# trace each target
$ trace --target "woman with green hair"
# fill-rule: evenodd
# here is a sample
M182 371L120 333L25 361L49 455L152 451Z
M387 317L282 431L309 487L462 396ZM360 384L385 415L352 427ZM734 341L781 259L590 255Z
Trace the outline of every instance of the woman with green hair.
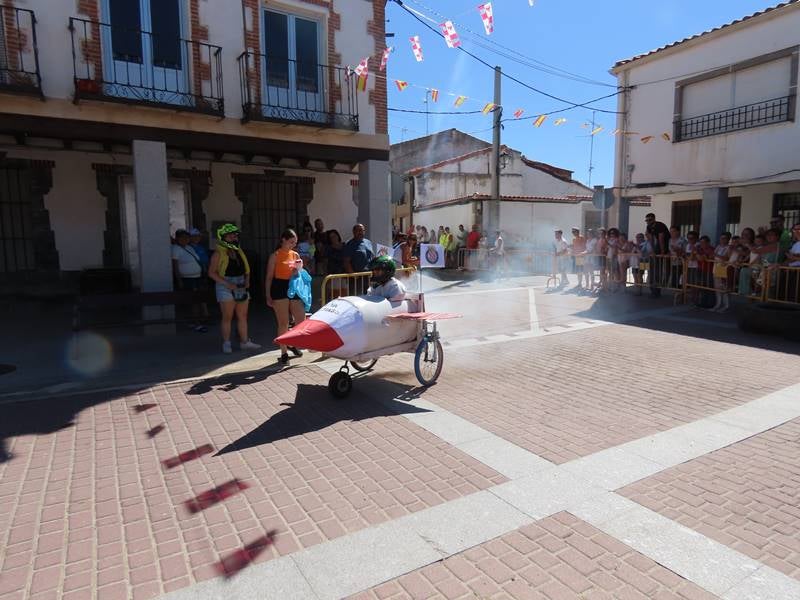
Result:
M219 303L222 315L221 330L223 341L223 353L228 354L232 352L231 340L232 320L236 317L241 350L259 350L261 346L251 341L248 335L248 319L250 276L250 267L246 257L239 245L239 230L235 225L228 223L217 229L217 247L210 260L208 275L216 283L215 288L216 298Z

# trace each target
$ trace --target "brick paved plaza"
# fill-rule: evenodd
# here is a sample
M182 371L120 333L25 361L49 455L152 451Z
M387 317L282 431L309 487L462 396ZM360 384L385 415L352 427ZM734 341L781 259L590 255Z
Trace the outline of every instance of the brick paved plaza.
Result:
M289 369L274 369L270 353L259 371L58 396L3 399L0 429L5 459L0 464L0 592L1 600L169 598L546 599L800 599L800 348L783 341L742 335L729 320L630 297L616 315L599 312L589 299L558 297L535 290L508 323L487 317L490 334L478 335L463 323L450 328L443 376L430 390L416 388L409 354L382 359L373 373L356 379L352 397L334 402L327 391L328 377L340 364L310 354ZM489 298L478 293L469 297L471 308Z

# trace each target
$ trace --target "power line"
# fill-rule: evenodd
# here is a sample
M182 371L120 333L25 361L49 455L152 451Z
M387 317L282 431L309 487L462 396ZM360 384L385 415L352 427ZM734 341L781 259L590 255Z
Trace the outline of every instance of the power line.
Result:
M583 108L591 102L579 104L573 102L543 91L503 71L502 76L532 91L560 102L570 105L570 108L565 110L571 110L575 108ZM421 24L433 32L438 36L442 34L414 12L403 4L403 0L391 0L394 2ZM456 48L490 69L494 70L494 66L467 50L462 45ZM617 111L613 111L601 109L592 109L600 112L610 114L622 114Z
M539 118L541 116L548 116L561 113L579 107L583 107L599 112L610 112L608 111L602 111L589 106L590 104L619 95L624 90L618 90L618 91L574 106L569 108L559 109L553 110L548 112L540 113L531 116L525 117L504 119L503 122L525 121ZM620 114L618 111L613 114Z
M386 110L393 112L434 115L472 115L482 113L484 112L482 110L468 111L434 111L410 109L403 109L390 107Z
M609 87L617 87L614 85L571 72L561 68L544 62L526 55L514 49L504 45L490 38L485 38L464 25L458 23L458 29L471 35L463 36L472 40L472 42L494 53L533 69L556 76L587 84ZM473 10L469 10L450 18L417 0L410 0L411 2L444 20L450 20L457 25L455 18ZM503 50L504 52L495 49L490 46L495 46ZM435 21L425 17L432 22Z

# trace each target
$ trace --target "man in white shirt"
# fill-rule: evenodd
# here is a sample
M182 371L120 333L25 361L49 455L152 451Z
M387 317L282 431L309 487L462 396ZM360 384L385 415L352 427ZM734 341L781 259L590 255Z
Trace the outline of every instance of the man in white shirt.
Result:
M554 271L560 274L561 278L559 287L563 288L569 283L566 270L567 270L567 256L569 252L569 246L563 238L563 231L559 229L555 229L555 238L553 244L555 267Z
M204 282L202 265L199 257L190 244L191 237L188 231L181 229L175 232L176 243L171 247L171 253L175 286L176 290L195 291L201 291ZM192 306L192 317L200 317L206 321L208 317L208 306L204 303ZM196 332L207 332L207 327L201 323L196 323L193 327Z

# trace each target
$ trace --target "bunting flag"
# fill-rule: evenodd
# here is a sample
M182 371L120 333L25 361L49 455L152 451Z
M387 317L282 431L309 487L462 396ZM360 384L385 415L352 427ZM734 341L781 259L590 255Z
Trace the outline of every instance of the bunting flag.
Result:
M399 80L395 80L395 83L397 87L398 91L404 91L408 86L409 85L407 81Z
M363 92L366 91L368 77L368 73L364 73L358 77L357 82L357 91Z
M355 68L354 72L357 77L362 77L360 76L365 75L368 73L368 69L369 57L366 57L360 61L359 65Z
M486 104L482 110L483 115L487 114L495 109L496 105L494 103L490 102Z
M554 123L555 126L559 126L567 122L567 119L565 118L559 118L555 120Z
M671 141L671 137L669 133L665 132L661 134L661 136L663 140L669 142Z
M461 44L459 37L452 22L448 20L444 22L439 25L448 47L451 48L458 48Z
M439 90L434 88L430 90L431 98L431 99L434 103L438 102L439 96Z
M641 142L645 144L649 143L654 137L655 136L649 135L641 138Z
M534 0L528 0L530 8L531 7L535 6L534 5Z
M487 36L488 35L492 34L494 30L494 26L492 6L491 2L488 2L479 6L478 7Z
M423 56L422 49L419 36L412 36L410 39L411 44L414 55L417 62L423 62Z
M603 126L599 126L597 127L591 131L590 135L594 136L604 130L604 128Z
M455 107L459 107L466 101L467 97L462 95L463 96L457 96L456 101L455 99L454 105Z
M386 47L383 53L380 65L380 71L384 71L386 69L389 58L389 56L394 49L393 47Z
M611 133L612 136L614 136L618 135L622 130L619 128L615 128Z
M538 128L539 127L546 121L547 117L546 115L539 115L533 123L533 126Z
M524 109L518 109L513 113L515 118L517 119L521 118L524 113Z

